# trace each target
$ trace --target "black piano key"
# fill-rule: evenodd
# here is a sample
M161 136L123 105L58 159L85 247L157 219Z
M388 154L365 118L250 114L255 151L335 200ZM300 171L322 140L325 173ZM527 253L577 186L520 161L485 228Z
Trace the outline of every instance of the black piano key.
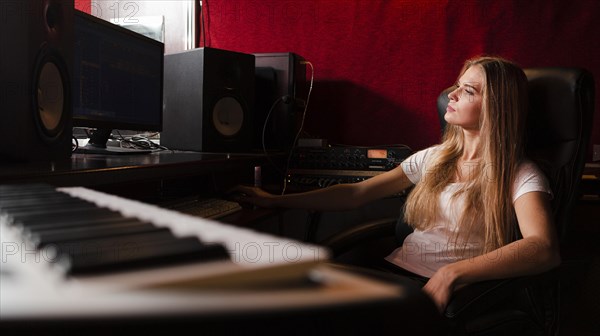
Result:
M11 197L17 195L32 195L39 194L58 193L52 186L41 184L19 184L17 185L0 185L0 198L7 197Z
M135 234L120 236L97 238L85 239L74 241L52 244L57 250L59 254L63 254L71 256L82 255L87 255L91 256L104 254L113 255L121 250L128 250L142 246L156 244L177 239L168 228L162 228L156 227L154 231Z
M107 209L101 208L94 208L96 209L86 211L82 213L71 213L71 216L65 215L56 215L52 216L31 218L26 221L18 221L13 224L17 227L21 229L25 232L33 232L41 230L56 228L61 228L82 226L105 222L118 221L122 220L126 218L121 213Z
M51 198L47 199L40 199L32 200L34 199L22 200L15 200L8 202L4 202L0 204L0 214L7 214L31 211L41 208L48 208L55 207L59 209L67 207L77 206L84 205L93 205L93 203L88 202L81 200L70 198Z
M8 184L0 185L0 191L22 190L35 189L39 189L41 188L54 190L52 189L54 188L47 184L43 183L26 183L22 184Z
M203 261L222 260L229 259L229 254L225 247L221 244L204 244L194 237L186 237L164 242L160 244L142 245L133 250L117 255L104 253L92 256L88 255L78 255L68 256L62 260L62 264L65 268L66 273L73 276L97 273L112 272L123 270L128 270Z
M19 193L15 192L3 193L0 196L0 203L11 202L20 200L23 201L36 200L56 198L62 198L71 197L70 195L65 193L54 190L55 191L49 190L51 191L45 191L33 193L29 192L23 192ZM72 199L78 199L77 197Z
M54 209L57 211L64 211L68 209L76 208L89 207L93 207L94 205L88 202L74 201L61 201L59 202L41 202L36 204L32 204L11 206L4 206L0 205L0 214L8 216L12 216L30 213L40 212L46 210L50 210Z
M56 192L51 194L41 194L37 195L29 194L21 195L17 194L5 195L0 196L0 205L6 206L24 204L53 200L54 199L61 199L65 200L67 199L78 200L77 198L73 198L68 195L63 193Z
M55 214L65 213L77 210L93 209L97 209L99 207L93 203L85 202L79 202L75 203L61 202L62 203L46 204L40 204L35 206L22 208L18 209L7 209L8 214L12 217L29 216L33 216L47 214Z
M132 222L137 223L141 223L138 219L120 216L119 212L114 214L106 214L106 216L95 216L89 219L85 218L74 218L71 220L54 223L51 222L53 221L27 225L29 226L16 226L21 229L22 234L28 237L37 234L42 234L55 231L85 229L97 226L108 225L114 225L121 224L126 225Z
M65 199L71 196L61 192L54 191L54 192L27 193L5 193L0 196L0 204L7 204L23 202L32 202L57 198L58 199ZM72 199L77 199L76 197Z
M49 244L55 244L73 241L78 241L88 239L124 236L131 234L157 231L157 227L152 224L141 222L137 220L129 219L129 221L123 221L115 223L110 223L102 225L97 225L73 227L50 230L45 230L30 235L30 239L39 249Z
M49 209L45 212L42 210L36 210L35 212L25 213L18 213L7 218L7 223L13 225L25 227L29 225L34 225L37 223L42 223L45 221L55 221L68 220L74 217L85 218L89 213L90 219L94 214L108 211L105 209L89 206L81 207L66 209Z

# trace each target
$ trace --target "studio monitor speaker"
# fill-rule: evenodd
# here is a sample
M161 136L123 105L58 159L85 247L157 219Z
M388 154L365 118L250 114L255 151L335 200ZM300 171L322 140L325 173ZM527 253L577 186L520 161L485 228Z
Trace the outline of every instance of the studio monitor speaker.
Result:
M199 48L179 53L165 55L164 76L164 100L163 131L161 135L161 145L171 149L207 152L244 152L250 150L252 146L254 107L254 55L212 48Z
M0 6L0 160L49 160L69 157L71 153L71 140L72 136L71 121L71 84L70 76L72 64L73 22L74 0L1 0Z

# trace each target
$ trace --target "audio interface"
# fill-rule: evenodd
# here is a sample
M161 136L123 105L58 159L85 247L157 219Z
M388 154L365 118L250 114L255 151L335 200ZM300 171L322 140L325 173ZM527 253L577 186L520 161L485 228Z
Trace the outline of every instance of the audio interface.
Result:
M412 150L406 146L378 147L367 147L338 146L334 147L301 147L295 149L291 159L287 176L287 182L298 189L302 190L327 187L334 184L359 182L395 168L404 160L412 154Z

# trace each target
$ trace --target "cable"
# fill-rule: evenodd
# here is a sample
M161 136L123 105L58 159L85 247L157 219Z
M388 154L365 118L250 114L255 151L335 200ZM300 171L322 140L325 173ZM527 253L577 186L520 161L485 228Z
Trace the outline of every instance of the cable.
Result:
M302 116L300 127L295 137L287 159L285 170L286 172L289 168L289 166L293 152L299 137L303 129L308 107L313 87L314 79L314 67L312 63L308 61L303 61L300 63L304 64L309 65L311 70L311 77L309 89L307 97ZM284 195L287 187L287 179L284 173L282 195Z
M150 150L168 150L168 148L157 144L150 140L148 137L140 135L132 135L129 139L124 137L120 134L119 130L114 130L115 134L116 132L119 137L115 139L118 140L121 148L128 148Z
M290 97L288 96L281 96L274 102L268 112L264 122L263 125L261 137L261 141L263 152L266 156L268 160L271 164L284 178L285 180L285 168L284 171L280 170L277 166L271 159L267 152L265 136L269 118L277 105L281 102Z
M197 43L196 47L206 47L206 35L205 16L205 12L204 7L208 5L208 0L196 0L196 17L200 20L199 24L196 24L196 43Z
M199 23L195 21L194 29L195 39L194 44L194 48L198 48L202 46L202 41L201 34L203 30L202 23L203 20L202 15L203 15L202 10L202 0L195 0L194 3L195 4L194 9L195 13L194 14L197 19L201 21Z

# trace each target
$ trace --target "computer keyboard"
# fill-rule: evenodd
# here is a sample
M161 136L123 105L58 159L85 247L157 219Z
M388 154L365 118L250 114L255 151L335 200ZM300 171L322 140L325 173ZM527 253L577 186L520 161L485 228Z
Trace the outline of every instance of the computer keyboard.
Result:
M243 210L239 203L221 198L188 198L184 199L178 200L161 205L163 207L183 213L204 218L213 219L217 219L241 210Z

